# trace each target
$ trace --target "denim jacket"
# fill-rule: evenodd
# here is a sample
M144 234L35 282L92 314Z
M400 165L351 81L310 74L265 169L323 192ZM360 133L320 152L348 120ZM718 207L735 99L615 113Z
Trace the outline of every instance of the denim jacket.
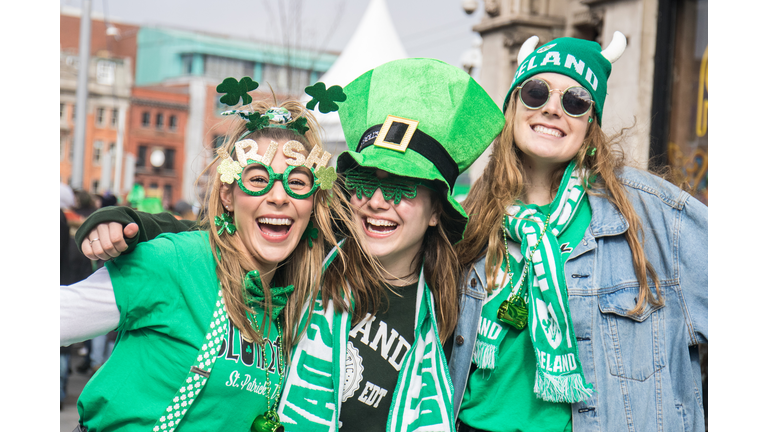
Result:
M657 273L664 302L662 307L647 306L640 316L631 316L627 313L636 306L639 285L633 269L631 251L623 234L628 228L628 222L606 198L588 195L593 216L585 235L565 264L569 303L581 362L586 380L594 386L593 397L572 405L573 432L592 431L705 431L698 344L707 343L708 297L707 208L688 194L661 179L639 170L624 168L618 176L642 224L645 254ZM461 313L454 337L449 368L455 390L454 407L457 419L468 377L486 286L485 257L469 268L466 285L462 290Z

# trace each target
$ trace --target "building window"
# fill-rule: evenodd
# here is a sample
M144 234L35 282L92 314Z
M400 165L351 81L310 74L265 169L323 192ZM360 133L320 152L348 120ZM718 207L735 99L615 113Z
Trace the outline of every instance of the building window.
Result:
M103 148L103 141L97 140L96 140L93 145L93 164L96 165L100 165Z
M193 54L182 54L181 58L182 60L182 69L185 74L190 75L192 74L193 70Z
M92 184L91 193L95 193L94 194L98 193L99 187L99 180L93 180Z
M106 85L110 85L114 84L115 78L115 72L116 64L111 61L101 60L97 62L97 69L96 73L97 77L97 83Z
M75 105L74 103L72 106L72 120L74 121L76 117L77 107L76 103Z
M264 64L263 71L262 81L269 84L277 91L296 93L300 93L309 83L311 71L303 69L297 69L282 65Z
M161 113L157 113L156 116L156 128L158 129L162 129L163 127L164 119L164 115Z
M145 167L146 163L147 155L147 146L142 145L138 147L138 153L136 161L136 167Z
M114 171L115 168L116 162L116 153L115 149L116 147L116 143L112 141L109 145L109 149L110 165Z
M216 80L222 80L228 77L240 77L253 75L255 64L253 61L247 61L243 60L217 56L207 55L204 60L204 76L212 78Z
M150 126L151 116L150 112L146 111L145 110L142 114L142 127L148 127Z
M67 140L65 135L60 136L60 161L64 161L65 160L66 152L66 144Z
M105 109L100 107L101 108L97 108L96 113L96 122L97 126L103 126L105 122Z
M112 128L116 128L118 124L119 114L119 110L115 108L116 109L112 109L111 126Z
M66 110L66 106L64 103L60 103L60 118L65 119Z
M175 131L177 128L177 119L176 115L170 115L169 118L169 129L173 131Z
M166 149L165 152L165 157L164 168L168 170L172 170L174 169L175 161L175 149Z

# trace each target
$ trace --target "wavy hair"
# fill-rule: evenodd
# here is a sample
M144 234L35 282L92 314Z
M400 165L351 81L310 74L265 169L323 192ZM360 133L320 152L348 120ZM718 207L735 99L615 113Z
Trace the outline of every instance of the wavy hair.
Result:
M313 196L313 212L310 220L319 231L311 249L306 239L300 240L295 250L273 270L273 285L280 286L291 284L295 287L282 314L283 334L283 345L286 351L297 342L302 331L299 326L303 304L309 299L316 297L321 285L322 269L326 251L338 246L337 233L346 233L346 238L353 238L351 244L360 245L361 235L352 220L350 207L338 180L330 190L318 189ZM255 329L246 316L246 312L250 311L245 302L243 280L246 273L256 268L255 261L233 236L227 235L218 236L213 218L225 212L220 196L221 188L234 186L222 183L215 169L221 161L221 156L217 155L204 171L208 176L208 184L202 201L204 210L199 217L200 227L210 233L210 243L216 262L216 272L222 288L222 293L228 314L233 323L247 339L261 342L265 332ZM247 138L251 139L266 138L274 140L296 140L304 145L305 155L316 145L322 148L317 121L298 101L286 101L278 105L276 101L254 101L248 107L262 113L274 106L286 108L294 118L306 117L309 130L302 136L289 129L269 127L246 134L247 129L243 120L235 119L230 126L227 137L222 145L224 154L231 154L236 141ZM266 312L259 329L269 329L272 302L270 290L266 289L263 307ZM334 271L342 271L351 266L342 250L331 265ZM357 255L363 259L369 255L364 248ZM375 279L375 268L364 274Z
M506 124L493 146L489 162L481 176L472 187L463 205L470 218L463 241L458 244L459 261L465 268L476 261L485 253L487 285L489 292L494 287L495 275L500 269L505 252L502 235L501 221L507 207L522 198L526 191L527 179L523 168L520 149L515 145L513 125L517 98L514 90L505 114ZM627 129L622 129L616 136L608 137L596 122L589 125L585 139L575 156L577 169L587 168L586 180L597 176L587 189L588 194L604 197L616 207L630 226L624 234L632 253L634 270L640 286L636 307L629 313L640 314L647 303L656 306L663 305L657 274L646 257L642 245L643 231L641 222L625 193L624 188L615 173L625 165L624 153L618 143ZM550 187L554 195L566 168L564 165L552 178ZM655 288L655 297L649 286L649 277ZM590 147L596 148L594 155L587 155Z

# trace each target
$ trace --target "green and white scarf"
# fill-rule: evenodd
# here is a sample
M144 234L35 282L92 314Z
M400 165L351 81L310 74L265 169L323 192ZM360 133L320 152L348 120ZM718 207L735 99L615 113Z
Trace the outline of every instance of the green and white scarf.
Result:
M537 368L534 392L541 399L552 402L579 402L592 395L592 385L585 382L578 354L578 350L569 309L563 262L557 238L569 225L575 217L586 194L583 184L584 173L574 172L575 160L567 167L558 190L558 194L551 206L548 226L545 222L549 217L537 211L520 205L510 206L503 227L506 237L519 244L526 261L530 260L524 280L517 274L501 288L496 288L484 303L477 341L473 355L473 361L479 368L495 369L498 356L498 349L510 326L498 320L497 312L502 302L516 294L528 300L528 328L535 352Z
M309 314L310 301L305 305L300 328L310 319L310 325L294 350L278 412L286 432L326 431L335 432L339 430L338 424L346 373L346 352L352 317L348 312L336 313L331 302L324 309L320 295L311 304L314 313ZM389 413L387 432L412 431L455 431L453 420L453 386L450 380L447 363L440 343L434 311L434 299L425 282L422 268L418 286L414 344L408 351L402 364Z

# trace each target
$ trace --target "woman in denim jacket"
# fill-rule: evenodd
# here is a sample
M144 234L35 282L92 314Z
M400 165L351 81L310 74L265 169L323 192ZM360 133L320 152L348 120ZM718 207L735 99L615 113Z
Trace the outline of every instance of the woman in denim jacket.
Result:
M504 105L507 124L494 145L490 163L464 203L470 219L464 241L459 244L460 259L469 267L459 321L454 335L450 371L455 390L454 407L459 431L701 431L705 430L698 345L707 342L707 207L680 189L651 174L624 166L621 153L600 128L610 66L623 52L627 40L618 31L605 51L597 43L571 38L558 38L534 51L539 38L530 38L519 51L519 66Z

